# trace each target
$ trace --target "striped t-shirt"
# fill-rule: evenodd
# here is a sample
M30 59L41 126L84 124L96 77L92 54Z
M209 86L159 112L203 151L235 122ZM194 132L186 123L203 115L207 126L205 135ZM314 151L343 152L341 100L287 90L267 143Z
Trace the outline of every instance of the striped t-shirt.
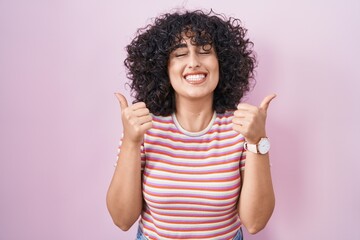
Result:
M237 210L237 204L241 183L240 172L245 166L245 152L243 148L244 137L232 129L232 112L221 114L215 113L207 128L200 132L189 132L183 129L176 119L175 115L169 116L153 116L153 127L147 131L144 137L144 143L141 149L141 159L143 178L143 186L144 208L138 225L149 239L232 239L241 225Z

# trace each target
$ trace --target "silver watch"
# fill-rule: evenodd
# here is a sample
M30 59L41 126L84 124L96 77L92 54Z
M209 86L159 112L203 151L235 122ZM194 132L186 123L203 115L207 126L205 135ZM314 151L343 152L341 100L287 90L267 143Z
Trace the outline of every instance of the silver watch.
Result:
M266 137L262 138L261 138L259 142L256 144L251 144L245 141L244 145L244 149L251 152L259 154L265 154L269 152L270 148L270 142L268 138Z

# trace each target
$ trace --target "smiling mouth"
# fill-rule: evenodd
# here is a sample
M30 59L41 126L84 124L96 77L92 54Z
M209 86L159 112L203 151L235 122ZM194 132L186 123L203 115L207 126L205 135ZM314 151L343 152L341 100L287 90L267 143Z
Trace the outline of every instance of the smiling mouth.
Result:
M189 74L184 77L186 81L192 84L199 84L205 81L207 75L205 74Z

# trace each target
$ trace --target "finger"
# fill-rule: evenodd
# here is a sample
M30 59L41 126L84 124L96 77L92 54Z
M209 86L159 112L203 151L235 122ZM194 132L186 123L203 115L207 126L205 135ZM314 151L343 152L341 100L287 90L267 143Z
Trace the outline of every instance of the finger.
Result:
M241 103L237 105L237 109L240 110L248 110L254 107L253 105L246 103Z
M128 103L127 100L123 95L119 93L115 93L115 95L117 98L120 104L121 109L126 109L124 108L128 107Z
M146 108L146 104L143 102L137 102L132 105L132 109L135 110Z
M147 123L152 122L152 117L149 115L145 116L143 116L138 118L137 120L138 124L142 125Z
M276 94L272 94L267 96L266 96L261 103L259 107L260 108L265 110L266 112L268 108L270 103L276 96Z
M152 120L151 122L147 122L141 125L141 129L144 131L148 130L152 128Z
M244 131L244 127L241 125L237 124L233 124L232 128L237 132L242 134Z
M238 118L242 118L247 117L245 116L249 113L245 110L238 110L233 113L234 115L234 117Z
M242 118L233 118L232 121L233 124L242 125L243 125L244 121L244 119Z
M141 108L134 111L135 116L140 117L150 115L149 113L150 113L148 108Z
M234 123L232 124L236 124L244 127L246 126L249 126L251 123L252 122L248 120L250 119L244 118L234 118L232 122Z

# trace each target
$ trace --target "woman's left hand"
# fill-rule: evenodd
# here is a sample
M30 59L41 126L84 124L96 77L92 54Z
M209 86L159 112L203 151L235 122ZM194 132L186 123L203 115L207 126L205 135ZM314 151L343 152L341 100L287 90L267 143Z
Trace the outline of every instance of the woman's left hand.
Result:
M254 106L246 103L242 103L238 104L237 109L234 113L233 121L233 129L240 133L244 136L246 141L252 144L258 143L262 137L266 137L265 123L266 123L267 110L271 101L276 97L276 94L272 94L265 97L261 103L259 107Z

